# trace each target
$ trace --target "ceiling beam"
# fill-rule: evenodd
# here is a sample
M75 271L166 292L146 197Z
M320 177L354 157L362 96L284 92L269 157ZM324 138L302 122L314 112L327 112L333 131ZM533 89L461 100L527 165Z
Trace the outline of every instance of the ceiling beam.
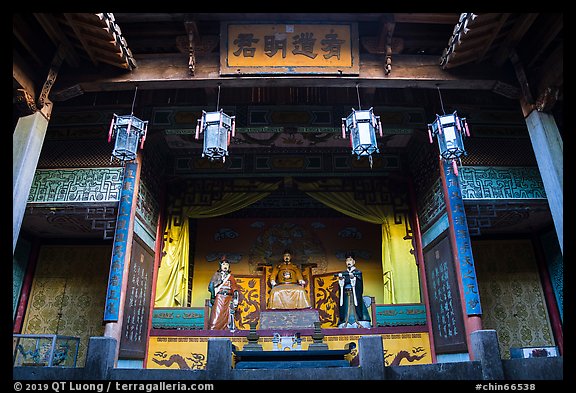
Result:
M79 67L79 58L72 45L64 33L59 26L58 23L51 14L41 13L34 13L34 15L48 36L58 49L61 47L64 52L66 62L72 67Z
M320 15L316 13L195 13L191 14L181 13L114 13L117 22L121 24L123 23L146 22L181 22L192 16L198 21L226 21L230 20L255 21L318 21ZM453 24L458 23L460 13L394 13L394 19L399 23ZM345 22L356 21L360 22L377 21L381 18L384 13L323 13L321 19L327 22L340 21Z
M467 70L445 71L438 66L438 56L396 55L393 73L386 76L381 55L365 55L360 63L360 74L347 76L331 75L277 75L273 76L249 75L219 76L220 63L218 54L207 55L198 61L195 76L190 76L187 56L179 55L151 55L138 57L139 67L130 72L104 74L95 70L91 73L86 70L71 70L59 78L58 85L54 89L55 93L61 89L67 89L75 85L85 92L133 90L136 85L143 89L172 89L213 87L217 83L221 83L223 87L277 87L281 86L302 87L355 87L358 82L361 87L412 88L427 88L436 89L438 84L447 89L465 89L492 90L496 83L508 83L510 77L506 78L501 71L491 67L482 66L467 68Z
M506 34L506 37L500 46L498 52L493 56L493 63L497 66L502 66L505 61L508 60L511 52L516 51L516 47L538 16L538 13L530 13L526 14L519 16L511 30L511 31Z
M13 33L24 48L27 52L38 65L43 66L45 65L42 59L38 55L36 50L32 47L30 43L35 41L34 36L27 22L18 14L13 14Z
M36 87L35 83L29 75L34 75L31 70L22 59L20 55L17 52L13 51L13 79L17 82L19 86L23 89L35 100L36 94Z
M547 27L544 33L539 35L534 41L531 45L532 49L532 52L530 56L531 60L527 63L527 68L531 68L540 58L540 57L548 48L551 43L563 29L563 14L558 14L556 15L552 15L549 19Z
M458 22L460 17L460 13L394 13L394 18L395 22L400 23L415 23L438 24L447 24L454 25Z
M487 39L483 48L480 52L476 62L483 61L484 57L491 47L494 41L497 37L500 31L504 25L506 21L510 16L510 13L502 13L499 17L497 22L491 25L491 33L487 33Z
M76 35L82 46L88 55L93 64L97 66L98 62L87 41L85 40L84 35L80 28L76 23L74 16L74 14L68 13L64 13L64 16L67 22L70 26Z

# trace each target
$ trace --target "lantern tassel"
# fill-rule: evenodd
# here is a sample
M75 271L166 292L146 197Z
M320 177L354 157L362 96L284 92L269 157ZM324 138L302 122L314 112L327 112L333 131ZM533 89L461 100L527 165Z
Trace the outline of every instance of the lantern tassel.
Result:
M432 145L433 142L433 139L431 129L429 124L427 129L428 131L429 141Z
M146 138L148 123L148 121L147 121L145 122L144 123L144 127L143 134L141 140L140 149L143 149L144 142Z
M464 118L464 122L465 132L467 137L470 137L470 134L467 122Z
M199 139L200 125L201 120L199 119L198 118L197 122L195 134L195 139L197 140Z
M456 161L457 160L452 160L453 171L454 171L455 176L458 176L458 167Z
M110 144L113 133L113 131L114 121L116 117L116 115L114 115L111 121L111 122L109 130L108 139L108 144L109 142Z
M200 121L200 132L203 132L204 122L206 112L204 110L201 118Z

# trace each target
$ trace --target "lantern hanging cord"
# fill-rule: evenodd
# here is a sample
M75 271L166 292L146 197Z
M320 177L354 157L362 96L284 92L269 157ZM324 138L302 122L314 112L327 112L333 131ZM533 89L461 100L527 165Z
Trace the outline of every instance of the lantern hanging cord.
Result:
M360 99L359 90L359 85L360 84L356 83L356 88L358 101L359 107L359 112L361 109Z
M221 85L222 84L218 83L218 89L217 104L216 111L220 110L219 109L219 105L220 93Z
M135 87L135 92L132 105L131 112L131 116L133 116L134 109L135 103L137 92L138 86Z
M442 110L444 116L446 113L444 109L444 107L441 94L439 87L439 85L437 85L437 87L439 95L441 106L441 108Z

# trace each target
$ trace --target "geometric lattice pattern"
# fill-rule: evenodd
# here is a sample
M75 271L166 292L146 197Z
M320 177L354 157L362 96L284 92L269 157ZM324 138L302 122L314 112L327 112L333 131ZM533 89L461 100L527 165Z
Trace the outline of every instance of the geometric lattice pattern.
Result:
M474 167L466 166L461 168L460 185L463 199L545 199L546 196L542 181L537 167Z
M37 167L46 169L51 168L77 168L100 167L114 167L118 166L118 162L110 159L113 147L112 143L108 143L106 139L74 140L67 140L45 140L42 148Z
M475 138L471 137L466 140L466 147L467 155L461 159L463 166L516 166L533 167L537 165L532 146L529 138Z
M110 261L110 246L43 246L40 252L30 294L28 305L22 329L22 334L55 334L80 337L80 348L77 366L82 367L84 364L89 337L103 335L104 329L102 319L106 289L106 279Z
M120 193L123 177L123 168L117 167L115 168L86 168L64 169L37 169L30 191L28 199L28 203L81 202L118 202L120 197Z
M483 310L482 320L484 329L493 329L497 332L500 346L501 358L510 358L510 347L555 346L537 266L531 240L512 240L474 241L473 246L474 256Z
M445 212L446 207L444 199L444 195L442 187L442 183L439 178L428 191L418 199L418 216L420 221L421 227L423 231L427 230L429 225L433 223L437 218L440 215Z

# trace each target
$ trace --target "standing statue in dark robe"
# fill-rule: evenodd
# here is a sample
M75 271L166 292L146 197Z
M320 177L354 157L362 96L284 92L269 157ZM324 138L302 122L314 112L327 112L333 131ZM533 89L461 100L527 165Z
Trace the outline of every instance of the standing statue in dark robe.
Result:
M235 331L234 320L235 311L238 305L239 287L230 269L230 265L224 256L220 262L220 268L214 274L210 281L208 288L211 295L210 301L212 306L210 315L208 328L211 330L223 330L227 329Z
M369 312L363 300L363 281L362 272L355 267L355 256L352 252L346 254L346 270L337 274L340 289L339 304L339 319L338 328L358 327L371 328L371 320Z

